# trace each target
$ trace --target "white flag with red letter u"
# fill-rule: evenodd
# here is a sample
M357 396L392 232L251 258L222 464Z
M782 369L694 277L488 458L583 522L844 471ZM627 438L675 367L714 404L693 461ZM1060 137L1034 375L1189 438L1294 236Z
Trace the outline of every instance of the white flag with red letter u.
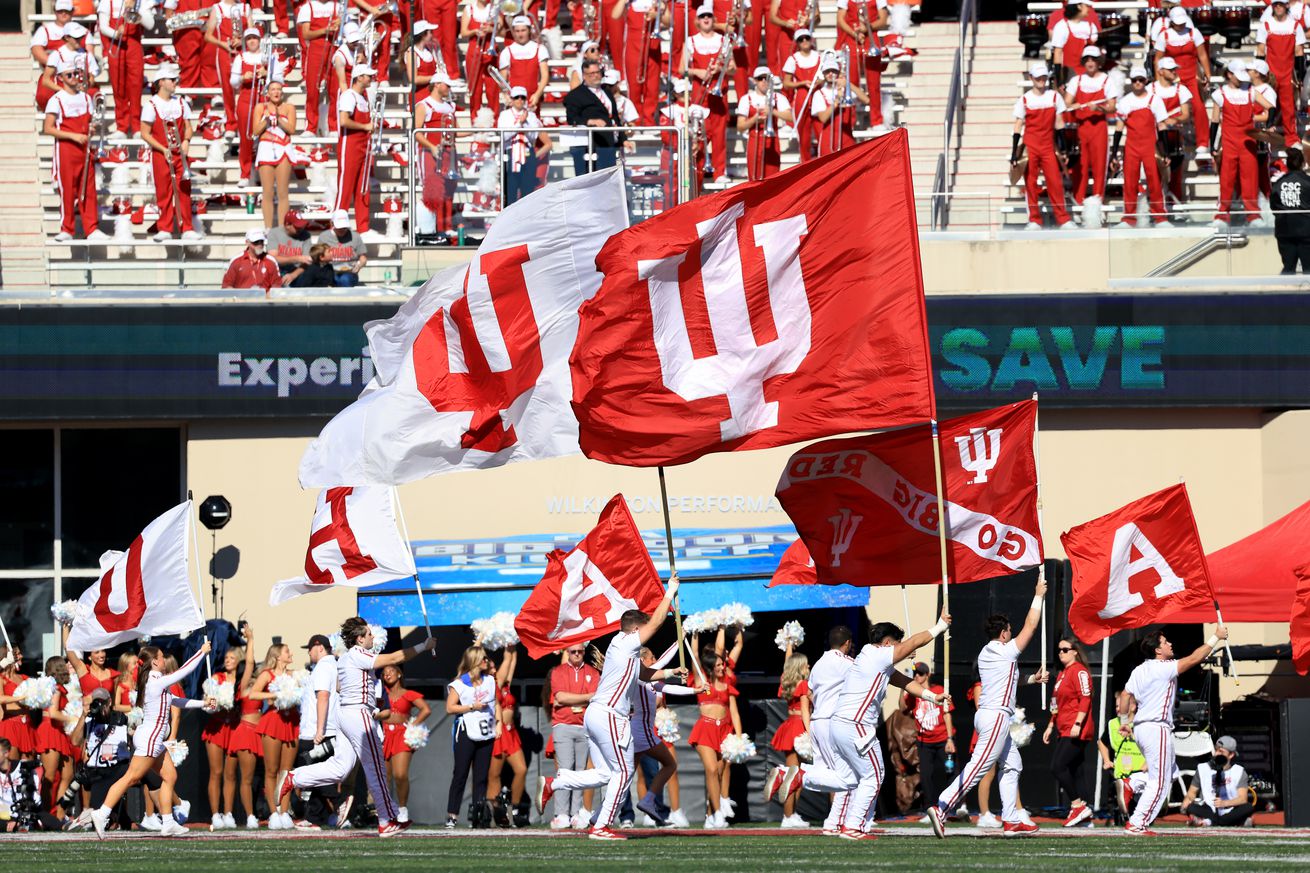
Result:
M67 644L68 649L84 652L106 648L141 637L186 633L204 625L204 617L190 582L187 546L188 527L192 502L186 501L151 522L125 552L109 550L100 557L101 577L80 596Z
M410 547L399 534L394 514L390 487L363 486L325 489L318 496L305 562L305 575L275 583L270 593L270 605L278 605L303 594L326 590L336 585L360 588L415 576L416 570Z
M572 389L568 359L578 331L578 307L593 296L601 284L594 260L605 240L627 226L627 210L620 167L548 185L511 205L498 217L471 263L436 274L390 319L365 325L376 374L358 400L331 420L302 457L299 473L301 487L398 484L457 469L482 468L579 452L577 423L569 405Z

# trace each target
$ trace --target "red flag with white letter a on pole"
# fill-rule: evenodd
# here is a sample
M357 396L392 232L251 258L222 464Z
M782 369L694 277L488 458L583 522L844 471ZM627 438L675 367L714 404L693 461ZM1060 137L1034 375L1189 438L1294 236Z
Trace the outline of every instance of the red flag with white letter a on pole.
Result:
M648 550L621 494L614 496L601 513L596 527L573 549L566 553L557 550L548 555L548 569L523 606L514 622L516 630L530 657L537 658L577 643L591 641L617 629L623 612L637 608L649 613L657 607L665 592Z
M707 453L763 448L841 433L922 422L933 417L932 381L907 135L898 131L763 180L688 202L612 237L595 260L604 275L600 291L580 309L580 326L572 357L573 399L582 450L588 457L630 466L680 465Z
M1179 484L1142 498L1107 515L1082 524L1061 535L1061 541L1073 568L1073 599L1069 613L1070 626L1083 643L1094 644L1118 631L1148 625L1177 610L1213 602L1212 588L1185 485Z

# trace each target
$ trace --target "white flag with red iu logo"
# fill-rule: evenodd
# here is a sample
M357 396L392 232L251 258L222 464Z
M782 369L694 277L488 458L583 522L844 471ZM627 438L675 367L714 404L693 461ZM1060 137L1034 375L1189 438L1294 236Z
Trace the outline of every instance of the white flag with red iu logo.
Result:
M134 541L126 552L109 550L100 557L101 577L80 596L67 644L68 649L84 652L106 648L141 637L186 633L204 625L204 618L189 575L188 552L188 527L192 503L188 500L153 520Z
M358 400L330 421L302 458L299 474L302 487L399 484L458 469L482 468L579 452L577 424L569 408L571 388L568 358L578 331L578 306L595 294L601 282L594 261L604 241L627 226L627 211L620 167L552 184L514 203L498 217L471 263L434 275L391 319L365 325L375 375Z
M338 585L360 588L415 576L416 570L411 549L398 532L392 504L391 488L362 486L324 489L318 496L305 562L305 575L275 583L270 593L270 605L278 605L303 594L326 590Z

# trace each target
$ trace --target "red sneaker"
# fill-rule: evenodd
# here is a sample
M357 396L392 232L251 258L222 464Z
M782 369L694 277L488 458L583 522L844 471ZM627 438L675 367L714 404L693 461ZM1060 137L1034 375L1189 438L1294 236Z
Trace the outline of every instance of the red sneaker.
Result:
M843 839L855 841L868 840L876 840L878 835L843 826L838 835Z
M1145 827L1141 827L1130 824L1125 826L1124 831L1124 835L1135 836L1140 836L1155 837L1159 834Z
M1007 835L1016 835L1023 836L1030 835L1039 831L1039 827L1035 824L1031 824L1024 822L1003 822L1003 833Z
M596 827L591 829L588 835L589 839L601 841L623 841L629 839L625 835L615 832L606 827Z
M404 829L398 822L391 822L384 826L379 826L378 831L379 838L390 838L400 835Z
M544 811L545 806L550 800L554 793L552 777L541 777L539 781L537 791L535 797L536 806L539 813Z
M799 767L789 767L783 777L779 790L780 795L783 800L789 799L799 791L803 784L804 770Z
M763 786L763 802L767 804L771 801L778 792L782 785L786 775L787 769L781 766L775 766ZM782 799L785 799L785 794Z
M278 783L279 787L278 791L279 805L282 799L286 798L294 789L294 783L291 771L286 770L281 773Z
M1093 814L1091 808L1085 804L1072 807L1063 825L1067 828L1076 826L1085 821L1091 819Z

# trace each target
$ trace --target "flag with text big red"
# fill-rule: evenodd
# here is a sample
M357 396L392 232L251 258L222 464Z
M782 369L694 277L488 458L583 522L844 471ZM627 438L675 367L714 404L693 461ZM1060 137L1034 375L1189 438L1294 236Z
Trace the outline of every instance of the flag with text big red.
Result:
M305 575L276 582L271 590L269 603L275 606L303 594L327 590L338 585L359 588L412 577L416 572L412 551L397 529L390 487L380 486L326 488L318 494L304 566Z
M188 540L191 500L171 509L151 522L124 552L109 550L100 557L101 576L80 596L66 647L83 653L150 636L187 633L204 625L204 619L189 572Z
M682 464L707 453L763 448L846 432L915 423L933 418L933 390L907 134L898 131L765 179L687 202L612 237L596 257L604 277L599 292L580 309L580 326L572 357L573 399L582 450L588 457L629 466Z
M336 415L304 452L298 473L302 488L398 484L453 470L482 468L579 452L577 427L568 405L571 392L568 358L576 337L579 305L595 293L601 282L593 260L605 239L627 226L626 201L621 167L547 185L507 207L490 228L472 261L433 275L391 318L364 325L375 375L356 401Z
M530 657L538 658L574 644L593 640L617 629L624 611L637 608L649 613L657 607L665 591L645 544L622 495L615 495L602 511L596 527L573 549L566 553L556 550L547 556L547 570L517 615L514 626Z
M1174 611L1213 602L1213 590L1185 485L1179 484L1147 496L1106 515L1076 527L1061 535L1061 541L1073 568L1073 599L1068 616L1071 628L1084 643L1093 644L1118 631L1152 624Z
M1310 670L1310 565L1302 565L1295 570L1298 582L1290 618L1289 637L1292 645L1293 663L1296 670L1302 675L1306 675Z
M941 580L937 487L930 426L921 425L884 433L818 442L792 454L780 479L776 495L812 554L818 583L863 586L934 583ZM951 582L972 582L1020 572L1038 565L1044 556L1037 516L1037 478L1033 447L1037 402L1029 400L948 420L940 425Z

